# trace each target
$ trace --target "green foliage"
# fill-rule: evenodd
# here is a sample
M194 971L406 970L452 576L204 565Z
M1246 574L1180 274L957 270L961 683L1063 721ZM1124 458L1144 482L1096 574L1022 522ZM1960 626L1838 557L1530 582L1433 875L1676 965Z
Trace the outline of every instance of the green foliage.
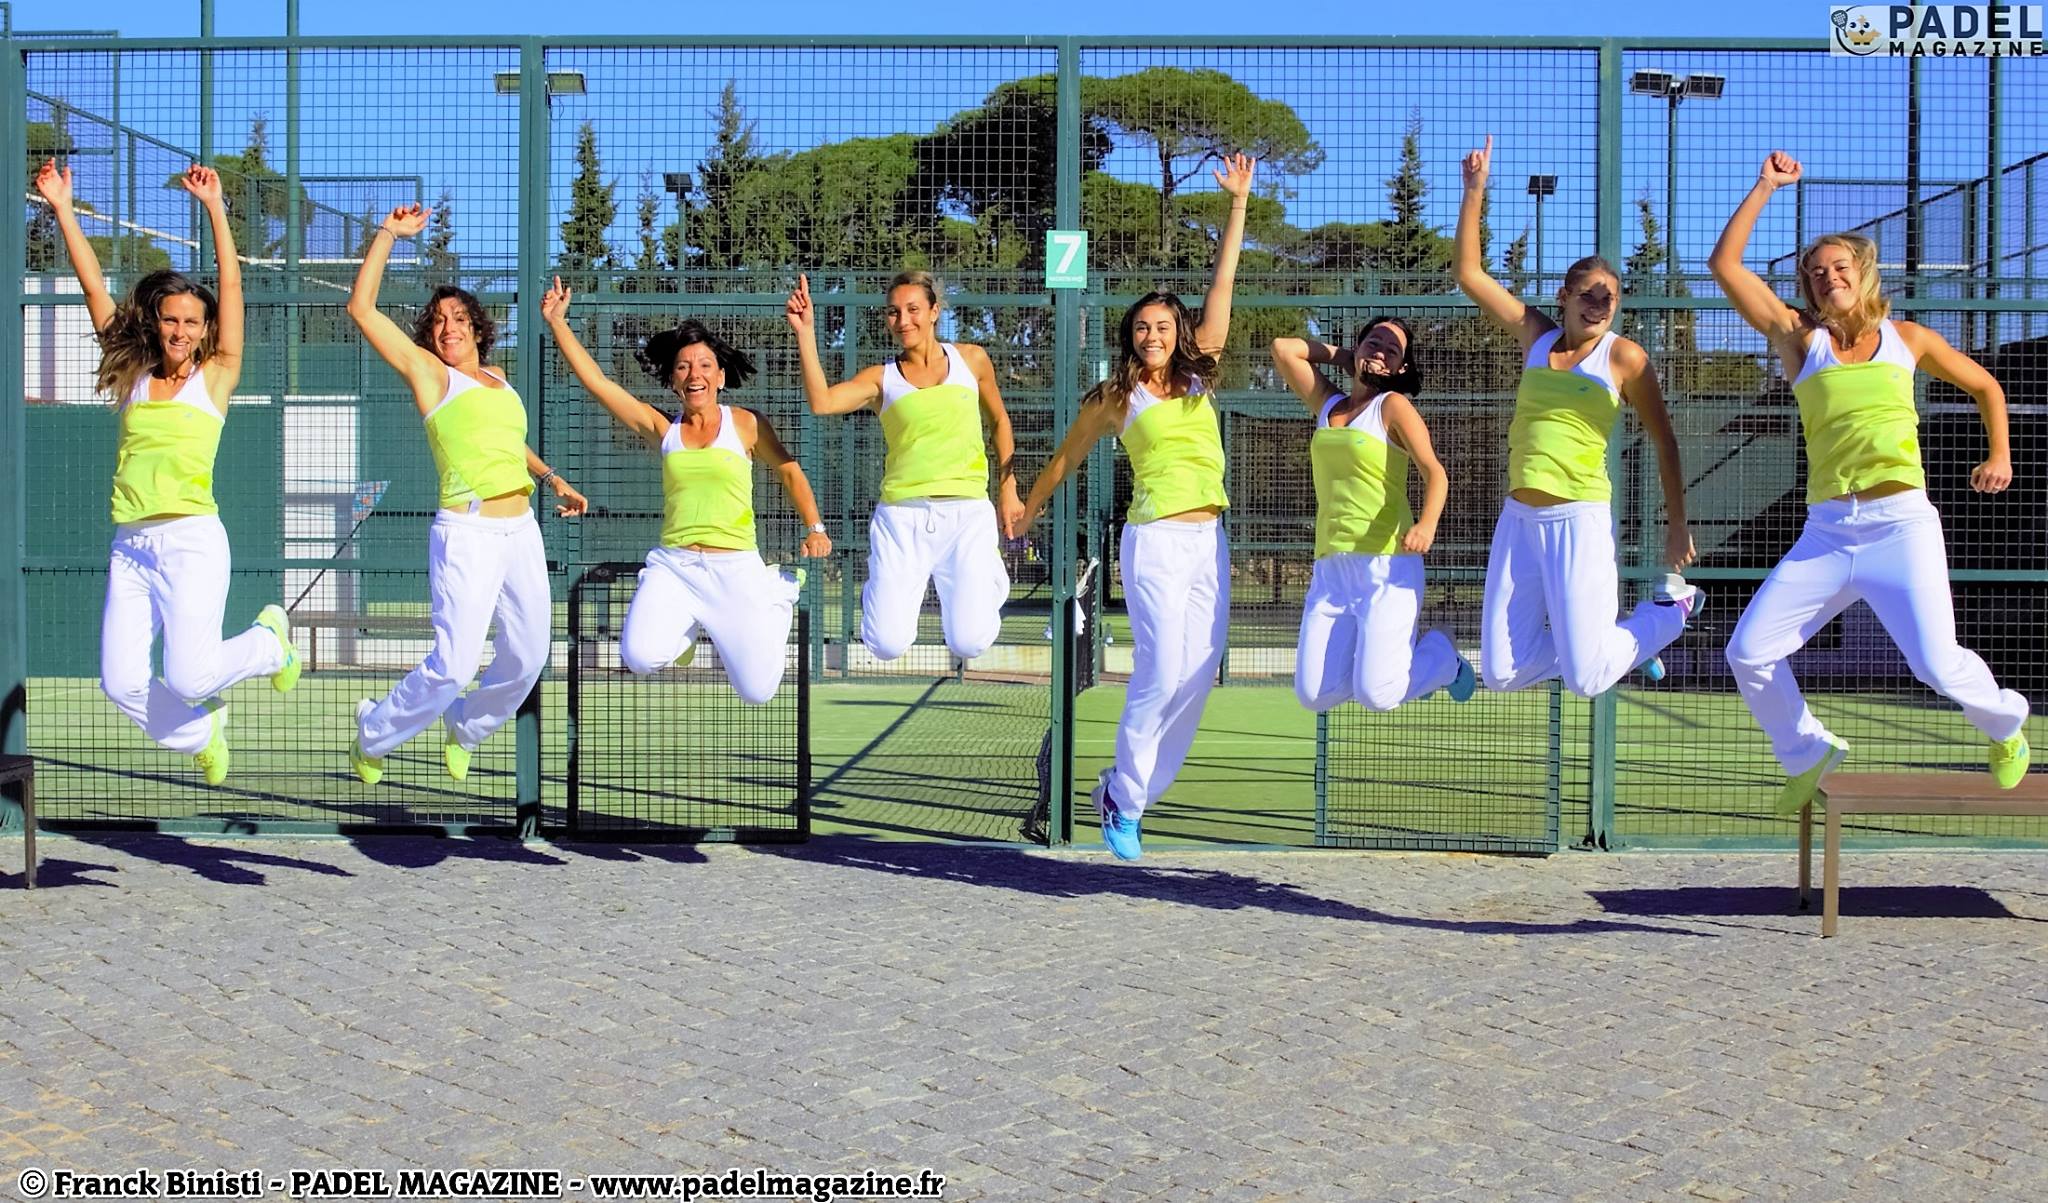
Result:
M421 266L426 284L457 283L459 275L459 258L452 248L454 236L452 191L444 188L435 202L426 239L421 251ZM376 226L372 225L370 232L374 234Z
M618 209L613 194L615 185L603 180L594 124L587 120L579 127L575 160L579 171L572 182L569 212L560 226L562 249L558 264L562 275L581 280L591 272L616 267L616 258L605 237Z
M253 113L247 141L241 154L215 158L210 164L220 175L223 196L228 208L228 223L239 253L246 258L279 258L284 252L283 236L290 205L286 177L268 163L267 115ZM311 198L301 188L299 202L301 215L311 213ZM181 188L182 170L166 178L165 188Z

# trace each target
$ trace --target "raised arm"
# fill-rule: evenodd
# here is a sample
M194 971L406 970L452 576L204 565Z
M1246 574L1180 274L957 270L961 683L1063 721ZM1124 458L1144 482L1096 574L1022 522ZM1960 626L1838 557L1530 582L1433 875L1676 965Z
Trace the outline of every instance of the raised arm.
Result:
M1760 213L1777 188L1799 181L1804 171L1798 161L1781 151L1773 151L1763 162L1758 179L1729 220L1709 257L1709 269L1734 309L1750 325L1768 338L1775 352L1789 365L1796 365L1805 352L1799 341L1804 332L1800 315L1777 295L1770 285L1743 263L1744 252Z
M66 250L82 288L94 329L102 331L115 315L116 305L108 290L95 252L79 224L75 211L71 170L67 167L59 170L52 159L46 162L35 177L35 188L49 204L59 224Z
M1194 334L1196 346L1206 354L1220 354L1227 343L1236 273L1245 230L1249 194L1256 168L1256 160L1241 153L1225 157L1223 169L1212 172L1220 186L1233 198L1219 246L1211 284L1205 296L1201 316Z
M873 367L862 370L853 379L834 385L829 383L817 350L815 332L815 318L806 276L801 275L786 304L785 316L796 337L806 398L812 413L818 416L851 413L878 403L881 395L881 368Z
M1312 414L1320 415L1323 404L1340 393L1314 365L1331 364L1349 372L1352 352L1321 341L1302 338L1277 338L1271 345L1272 358L1281 377Z
M216 250L218 279L217 320L213 334L214 350L202 367L211 400L225 413L240 376L244 344L244 300L239 257L225 206L220 178L213 169L194 163L178 183L201 202L207 213Z
M1423 507L1412 527L1403 537L1402 551L1412 554L1424 554L1431 548L1448 495L1448 475L1436 455L1427 426L1411 400L1402 394L1389 391L1383 403L1383 412L1390 437L1404 450L1423 478Z
M2007 401L2002 387L1995 378L1971 357L1952 346L1939 332L1912 322L1900 321L1893 323L1916 358L1919 367L1973 396L1987 435L1988 457L1971 471L1971 485L1977 492L2002 493L2011 483L2013 472L2009 440Z
M1009 538L1022 538L1065 477L1084 460L1096 442L1112 431L1111 407L1100 393L1094 400L1084 402L1077 417L1050 458L1042 467L1019 516L1004 532Z
M1484 148L1470 152L1462 163L1463 189L1454 242L1454 274L1459 288L1496 324L1516 334L1524 351L1554 324L1548 318L1505 288L1487 272L1481 243L1480 220L1490 173L1492 139L1489 133Z
M1695 559L1695 551L1688 525L1685 494L1686 486L1678 444L1654 368L1642 347L1629 339L1618 339L1611 356L1622 396L1635 410L1656 453L1667 515L1664 561L1675 571L1681 571Z
M623 426L657 448L668 431L669 421L654 407L634 396L609 378L581 344L566 319L573 293L555 276L553 285L543 297L542 316L564 359L582 388Z
M819 558L830 554L832 546L829 536L822 530L823 520L811 486L801 466L787 450L766 418L751 410L735 408L733 412L740 427L739 432L757 460L774 472L807 530L800 547L801 556ZM749 424L754 428L750 439L745 426Z
M1015 474L1015 443L1013 427L1002 399L991 359L983 347L971 344L957 344L957 348L977 380L980 404L989 424L989 440L996 457L998 527L1007 530L1010 524L1022 511Z
M415 344L407 333L377 308L377 299L388 258L397 238L417 236L425 226L429 212L417 204L395 208L373 235L356 278L346 310L381 358L408 381L423 415L437 403L447 384L447 369L436 356Z

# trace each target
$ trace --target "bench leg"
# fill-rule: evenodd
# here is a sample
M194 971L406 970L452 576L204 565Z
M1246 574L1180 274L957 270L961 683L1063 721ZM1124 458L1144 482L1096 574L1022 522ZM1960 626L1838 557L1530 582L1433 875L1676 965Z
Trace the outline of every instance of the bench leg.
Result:
M37 864L36 839L36 820L33 796L33 778L23 780L22 803L24 819L24 889L36 888Z
M1810 802L1801 808L1799 823L1798 852L1798 907L1803 911L1810 909L1812 842L1812 806Z
M1826 809L1823 862L1823 895L1822 938L1833 937L1836 933L1839 910L1839 870L1841 831L1841 816L1832 806Z

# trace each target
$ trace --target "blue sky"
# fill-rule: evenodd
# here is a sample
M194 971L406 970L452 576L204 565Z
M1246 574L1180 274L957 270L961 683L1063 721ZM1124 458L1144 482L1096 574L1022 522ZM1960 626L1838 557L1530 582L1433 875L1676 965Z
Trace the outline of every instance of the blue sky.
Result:
M1043 0L1020 19L1015 10L979 2L848 5L840 0L788 0L758 9L748 5L672 5L653 0L549 0L458 0L399 8L326 0L302 0L302 31L322 35L417 33L446 34L790 33L1279 34L1440 34L1820 37L1826 30L1826 4L1722 0L1712 3L1667 3L1639 0L1585 0L1573 4L1533 3L1528 0L1459 0L1449 5L1378 3L1274 9L1268 4L1189 0L1177 4L1103 4L1096 0ZM130 37L183 36L197 32L198 2L161 3L148 0L106 0L87 6L57 0L16 0L15 21L19 28L113 28ZM230 35L271 35L283 32L283 0L218 0L217 31Z

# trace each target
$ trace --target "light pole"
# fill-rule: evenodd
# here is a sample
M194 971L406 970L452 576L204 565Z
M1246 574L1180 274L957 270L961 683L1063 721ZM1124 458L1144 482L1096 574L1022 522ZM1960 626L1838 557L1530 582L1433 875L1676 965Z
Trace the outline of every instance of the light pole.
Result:
M1666 265L1667 282L1677 279L1680 271L1677 248L1675 210L1677 186L1676 147L1678 106L1685 99L1717 100L1722 97L1726 83L1726 76L1710 73L1688 74L1682 80L1670 72L1655 70L1639 70L1631 74L1629 86L1632 93L1663 98L1668 104L1667 131ZM1667 295L1676 295L1675 290L1667 288Z
M1556 192L1558 181L1557 175L1529 175L1527 185L1527 192L1534 200L1535 207L1534 224L1534 276L1539 296L1543 295L1543 200Z
M689 172L664 172L663 177L665 190L675 196L677 216L677 242L674 266L678 293L684 292L684 266L687 256L687 223L688 209L686 197L693 187L693 178Z
M582 71L567 70L545 72L545 97L550 106L554 95L581 96L587 93L586 77ZM497 95L515 96L520 93L521 72L515 70L494 73L494 85Z

